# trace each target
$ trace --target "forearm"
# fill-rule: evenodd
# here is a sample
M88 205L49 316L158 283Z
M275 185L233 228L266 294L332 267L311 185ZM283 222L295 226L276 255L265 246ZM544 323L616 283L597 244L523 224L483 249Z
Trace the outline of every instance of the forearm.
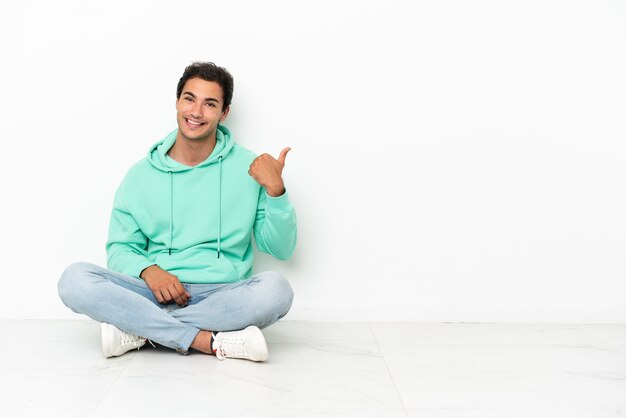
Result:
M277 258L283 260L290 258L294 251L297 239L297 221L295 211L288 198L286 193L276 198L267 197L263 215L258 221L255 231L255 239L257 243L257 247L262 251L268 253Z
M140 277L141 272L149 266L155 263L149 259L145 255L141 254L122 244L113 244L111 245L107 245L107 267L111 270L119 272L135 277Z

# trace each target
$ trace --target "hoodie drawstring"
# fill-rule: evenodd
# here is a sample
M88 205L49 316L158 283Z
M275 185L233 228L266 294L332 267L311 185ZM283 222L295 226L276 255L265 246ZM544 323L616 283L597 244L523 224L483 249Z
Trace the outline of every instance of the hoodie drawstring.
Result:
M220 155L218 159L219 174L218 183L218 225L217 258L220 258L221 248L221 232L222 198L222 156Z
M170 201L171 205L170 210L170 237L169 250L169 254L170 256L172 252L173 240L173 212L174 200L173 179L173 175L172 171L169 171L170 179Z

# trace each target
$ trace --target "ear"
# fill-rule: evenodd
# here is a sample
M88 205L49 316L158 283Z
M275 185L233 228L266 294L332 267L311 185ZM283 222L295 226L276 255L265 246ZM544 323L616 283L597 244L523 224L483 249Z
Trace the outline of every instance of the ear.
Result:
M222 115L220 117L220 122L223 122L227 117L229 113L230 109L230 104L226 109L222 111Z

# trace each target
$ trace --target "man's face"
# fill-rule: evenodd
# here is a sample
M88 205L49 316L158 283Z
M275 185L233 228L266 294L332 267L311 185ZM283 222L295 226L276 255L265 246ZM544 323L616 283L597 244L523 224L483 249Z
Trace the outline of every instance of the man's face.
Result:
M192 78L186 82L182 90L180 97L176 102L177 116L179 131L185 138L192 140L203 140L212 137L215 133L218 123L224 120L228 114L229 108L223 110L223 93L222 89L218 83L204 80L197 78Z

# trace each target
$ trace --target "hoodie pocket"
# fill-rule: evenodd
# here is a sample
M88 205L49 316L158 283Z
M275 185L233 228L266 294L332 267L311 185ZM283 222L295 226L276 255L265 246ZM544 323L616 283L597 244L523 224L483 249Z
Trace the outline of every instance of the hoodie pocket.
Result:
M222 253L218 259L216 250L205 248L193 247L183 251L173 251L171 255L167 252L160 253L156 259L156 263L165 270L177 276L181 282L196 283L229 283L238 281L240 279L238 271L230 260Z

